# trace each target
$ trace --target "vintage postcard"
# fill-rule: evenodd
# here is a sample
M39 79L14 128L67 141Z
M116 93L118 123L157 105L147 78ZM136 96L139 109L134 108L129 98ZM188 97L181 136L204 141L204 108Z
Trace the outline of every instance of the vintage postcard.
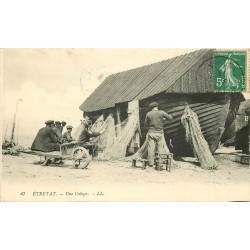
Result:
M1 187L1 201L169 201L250 201L250 49L221 48L217 49L1 49L1 118L2 122Z

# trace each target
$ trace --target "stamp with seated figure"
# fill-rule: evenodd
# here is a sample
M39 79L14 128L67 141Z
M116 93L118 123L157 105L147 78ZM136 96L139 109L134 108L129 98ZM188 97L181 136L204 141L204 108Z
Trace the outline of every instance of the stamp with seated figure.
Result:
M214 53L214 89L217 91L230 91L243 92L247 91L248 87L247 80L247 50L233 50L231 51L227 50L221 51L223 50L215 50Z

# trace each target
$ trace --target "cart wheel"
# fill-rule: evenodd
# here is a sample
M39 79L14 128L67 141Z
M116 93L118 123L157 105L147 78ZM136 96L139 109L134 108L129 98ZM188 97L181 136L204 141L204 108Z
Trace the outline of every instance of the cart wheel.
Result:
M73 154L73 158L76 158L75 163L75 167L78 168L83 168L81 169L87 168L87 167L91 160L91 158L87 150L83 147L78 147L74 149Z

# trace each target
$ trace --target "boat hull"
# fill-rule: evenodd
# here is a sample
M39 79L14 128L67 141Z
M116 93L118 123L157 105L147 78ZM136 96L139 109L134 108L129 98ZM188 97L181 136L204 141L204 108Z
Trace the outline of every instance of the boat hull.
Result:
M144 100L140 101L140 120L142 135L142 143L145 139L147 131L144 126L144 122L148 109L148 105L153 101L157 101L159 104L159 109L163 110L172 116L175 119L166 123L164 127L164 133L166 141L170 151L176 156L184 157L185 156L193 156L193 151L189 144L185 141L185 131L181 123L181 118L183 114L184 110L187 105L197 114L199 121L202 133L208 144L211 152L214 153L218 146L222 137L228 130L236 116L240 103L243 97L241 94L233 93L210 93L206 94L163 94Z

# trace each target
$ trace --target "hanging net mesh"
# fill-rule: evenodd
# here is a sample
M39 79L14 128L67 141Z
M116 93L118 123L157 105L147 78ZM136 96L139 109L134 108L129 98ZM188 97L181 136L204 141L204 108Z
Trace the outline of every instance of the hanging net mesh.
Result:
M131 156L126 158L127 160L136 159L136 160L147 159L148 153L148 137L146 137L145 141L141 147L135 154ZM163 137L163 146L165 153L170 153L170 152L166 143L164 136Z
M148 138L146 137L145 141L139 150L134 154L132 156L126 157L127 150L131 147L131 143L136 133L138 133L140 128L138 111L135 111L130 114L129 118L116 125L113 115L109 115L105 121L103 115L99 117L92 127L92 132L97 132L104 129L104 132L99 136L91 139L98 147L99 152L97 158L98 160L115 160L130 161L133 159L139 160L143 159L147 159L148 153ZM190 144L193 149L194 154L198 159L203 169L218 169L218 164L210 152L208 144L203 135L200 126L197 115L187 106L181 118L182 123L186 132L186 141ZM84 127L81 123L75 130L72 138L78 139ZM169 149L163 136L163 145L165 153L170 153ZM174 160L174 165L178 166L177 162Z
M197 115L187 106L185 109L183 114L181 118L181 121L185 129L186 135L186 141L190 144L193 149L194 154L198 159L203 169L216 169L218 168L218 164L210 152L208 144L204 137L202 133Z
M74 128L74 133L72 134L72 138L75 138L73 139L78 140L81 134L84 129L84 128L83 124L81 124L77 126L75 130Z
M139 150L134 154L131 156L127 157L121 160L125 161L138 160L147 159L148 155L148 138L147 136L143 144ZM166 154L170 153L169 149L166 143L164 136L163 137L163 149L164 149L162 153L166 153ZM180 168L180 166L177 161L176 162L173 158L172 163L173 161L173 167L176 168Z
M101 135L97 137L92 139L92 143L93 142L98 145L98 150L100 151L98 159L108 148L110 148L115 143L116 139L116 134L115 123L114 119L112 115L109 115L105 121L103 122L101 127L97 128L96 128L95 132L98 132L103 129L104 131ZM95 125L94 123L93 127Z
M131 143L135 137L135 134L140 132L139 117L138 110L132 112L128 118L121 123L115 125L115 121L112 114L108 116L105 121L103 115L99 117L92 127L92 132L97 132L104 129L104 132L99 136L91 139L98 147L99 152L97 158L98 160L115 160L130 161L133 159L139 160L143 159L147 159L148 153L148 138L146 137L145 141L139 150L134 154L132 156L126 157L127 150L132 147ZM197 115L187 106L181 118L181 123L183 124L186 134L186 141L190 144L193 149L194 154L198 159L202 168L205 169L218 169L218 164L210 152L208 144L202 133ZM84 127L81 123L75 130L72 138L78 139L84 128ZM170 153L164 137L163 138L163 145L165 153ZM175 160L173 165L178 166L177 162Z
M138 129L139 125L139 119L137 118L136 111L129 116L130 117L121 123L122 124L115 125L114 119L111 114L106 120L102 128L106 131L98 138L96 142L101 151L98 155L98 159L105 160L118 160L123 158L126 156L127 148L135 133Z
M105 122L104 117L102 114L95 122L92 126L91 128L92 132L99 132L103 126Z
M126 154L129 149L133 147L132 143L135 137L136 132L140 134L139 118L138 111L137 109L130 114L129 118L125 120L121 123L116 125L113 116L109 115L107 119L102 122L102 126L99 126L96 131L104 130L103 134L95 138L91 141L98 145L99 152L96 159L101 160L112 160L131 161L132 159L136 159L140 160L143 159L147 159L148 153L148 140L147 136L145 141L139 150L134 154L132 156L126 157ZM165 153L170 153L164 137L163 138L163 146ZM96 123L100 123L103 118L100 117ZM177 161L173 161L175 166L179 165L175 162ZM94 123L94 128L98 127Z

